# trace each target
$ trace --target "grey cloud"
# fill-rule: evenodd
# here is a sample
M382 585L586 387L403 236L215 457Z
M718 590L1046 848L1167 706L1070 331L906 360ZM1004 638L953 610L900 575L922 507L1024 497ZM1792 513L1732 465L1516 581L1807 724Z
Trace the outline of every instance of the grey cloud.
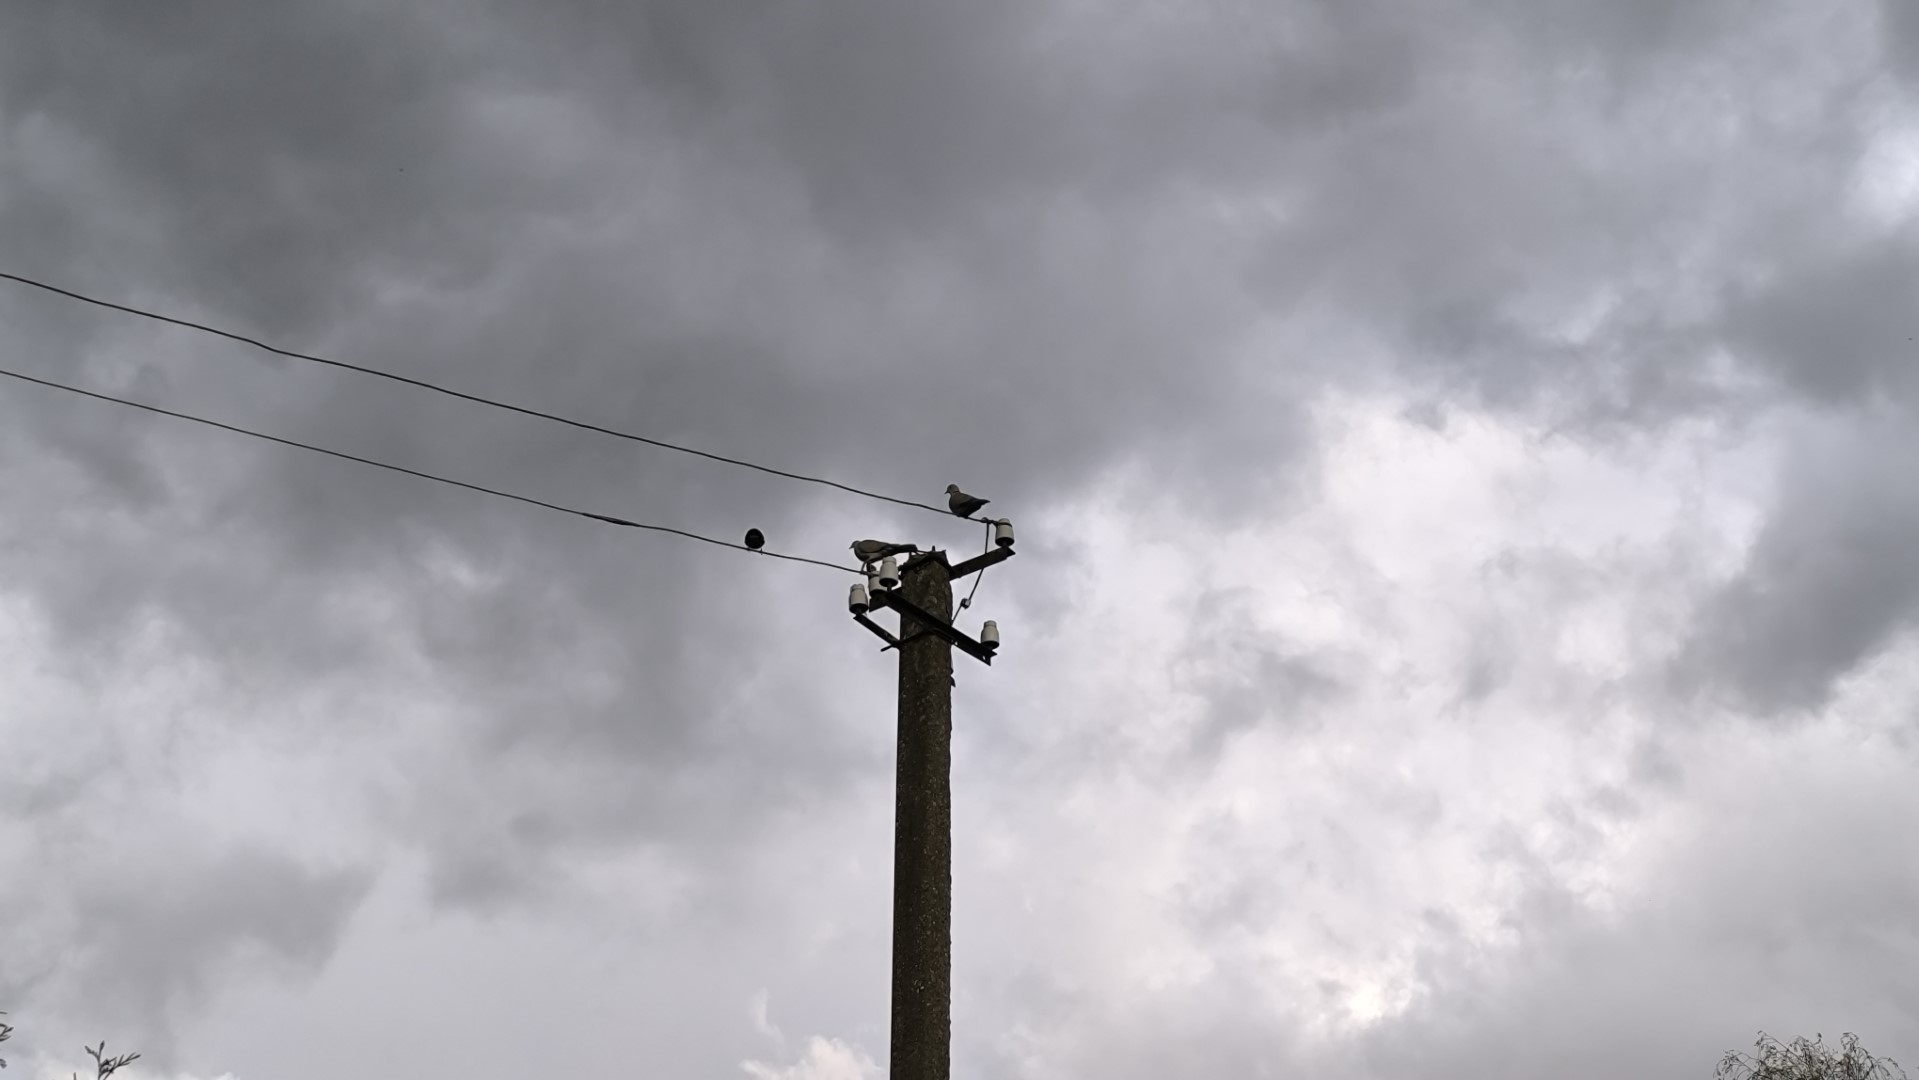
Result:
M169 866L156 875L145 867L131 880L105 867L79 891L74 909L81 919L96 926L94 964L137 987L200 993L199 974L229 958L229 950L249 943L263 946L270 954L304 967L324 961L368 883L364 872L311 870L273 851L243 849L226 853L204 863Z
M1299 171L1289 225L1280 229L1260 280L1276 296L1338 306L1368 320L1394 348L1396 374L1487 405L1583 428L1660 427L1674 419L1747 407L1710 370L1723 331L1718 298L1754 265L1789 265L1842 227L1839 206L1868 129L1857 87L1871 76L1848 21L1815 28L1833 39L1831 50L1778 60L1776 42L1809 17L1797 6L1655 5L1610 6L1531 5L1497 30L1468 18L1424 44L1472 57L1477 77L1424 85L1416 103L1321 145L1316 169ZM1749 115L1733 120L1722 102L1763 72L1779 89L1747 100Z
M1287 1075L1304 1055L1295 1027L1261 1008L1265 995L1254 963L1228 955L1220 958L1215 976L1198 987L1180 990L1136 988L1115 1002L1044 976L1023 998L1046 1003L1030 1012L1025 1029L993 1046L980 1048L981 1075L997 1080L1013 1080L1051 1071L1131 1079L1171 1075L1223 1075L1273 1077Z
M1382 345L1397 379L1508 409L1641 426L1734 407L1703 366L1722 333L1796 393L1823 392L1804 361L1852 318L1887 342L1902 322L1844 304L1904 280L1904 255L1832 255L1830 278L1790 279L1727 321L1712 306L1736 264L1792 264L1826 225L1858 138L1841 31L1802 35L1820 61L1787 68L1747 46L1812 12L1791 4L1448 4L1420 18L1385 3L1242 4L1133 14L1043 4L571 3L268 8L208 1L191 5L19 4L0 15L0 223L15 270L585 418L933 499L948 481L985 492L1015 517L1134 463L1208 526L1282 505L1310 454L1310 408ZM830 646L798 604L831 585L764 577L767 567L116 413L7 388L0 400L9 517L0 527L0 564L54 627L73 670L110 679L129 631L156 619L173 627L182 656L218 661L225 692L258 700L355 681L431 696L468 722L410 768L390 823L431 855L445 902L505 904L578 852L644 835L713 861L772 816L826 802L885 769L843 692L780 692L778 714L722 721L742 686L807 686ZM136 381L136 394L273 431L604 511L731 536L754 524L780 549L830 554L866 534L960 545L948 525L404 392L0 290L9 361L64 378ZM1903 584L1890 553L1869 569L1821 571L1856 602L1810 641L1765 596L1826 596L1763 558L1711 616L1752 634L1702 650L1705 669L1802 697L1886 636ZM1324 703L1343 677L1333 660L1253 650L1194 684L1215 707L1200 746L1222 746L1278 702ZM1583 344L1560 341L1553 319L1610 289L1624 297ZM269 906L302 880L258 871ZM1171 1020L1196 1038L1216 1032L1203 1010ZM1861 503L1861 535L1898 536ZM366 594L395 599L380 615L354 606ZM254 723L295 727L259 703Z
M1412 942L1417 988L1410 1008L1353 1032L1307 1041L1297 1037L1320 1006L1336 1012L1344 988L1328 980L1323 1001L1298 1000L1297 1015L1270 1006L1270 963L1243 933L1262 929L1301 878L1298 852L1274 852L1255 860L1226 822L1211 822L1193 835L1192 866L1207 868L1213 889L1183 893L1193 945L1214 965L1215 976L1177 993L1076 986L1068 973L1026 974L1019 990L1028 1037L999 1048L994 1076L1021 1077L1019 1048L1037 1045L1048 1067L1122 1077L1165 1075L1177 1061L1205 1059L1216 1073L1444 1078L1629 1075L1674 1080L1708 1074L1721 1053L1748 1044L1754 1029L1809 1033L1840 1022L1860 1030L1877 1052L1908 1058L1919 1034L1911 1013L1914 889L1919 887L1919 865L1900 837L1899 764L1876 765L1871 750L1856 755L1780 755L1775 763L1702 764L1709 790L1678 806L1667 789L1627 797L1609 784L1590 785L1546 811L1559 839L1544 843L1528 838L1530 820L1485 833L1475 865L1487 876L1508 875L1520 889L1492 940L1468 934L1463 911L1429 907ZM1616 908L1594 908L1581 892L1580 869L1626 871ZM1647 829L1639 857L1595 861L1602 825ZM1354 900L1375 894L1349 881ZM1703 755L1708 744L1694 740L1686 752Z
M28 1006L53 1015L60 1031L76 1020L112 1028L120 1045L134 1040L153 1065L164 1068L175 1050L173 1022L198 1010L219 985L265 972L308 978L328 961L372 880L366 868L317 868L275 851L243 846L220 851L121 852L120 860L92 859L64 875L46 874L28 893L15 884L3 901L10 911L4 939L10 967L23 964L20 975L29 975L44 958L51 973L24 988L35 992ZM50 908L71 926L60 939L43 938Z
M288 333L346 313L383 268L366 258L411 252L407 268L418 274L427 242L437 263L458 264L460 232L444 228L447 209L471 207L474 192L504 177L500 171L463 170L445 157L446 133L460 128L455 71L478 65L446 48L424 49L437 34L418 8L408 15L361 5L352 19L206 2L137 12L96 5L16 9L8 39L6 98L15 140L40 132L83 153L93 191L71 192L36 183L32 167L17 170L24 182L7 201L9 231L38 240L16 254L24 260L58 259L111 284L157 283L174 295L191 295L209 310L238 310L269 332ZM125 229L147 242L123 245L112 260L80 238ZM379 235L378 253L352 242Z
M834 231L875 246L963 241L954 227L1055 209L1062 194L1151 196L1172 178L1207 184L1254 181L1270 155L1257 147L1264 123L1311 127L1393 104L1409 92L1414 61L1405 32L1376 5L1307 3L1280 21L1228 4L1199 15L1167 10L1080 12L993 0L961 10L876 3L724 6L656 3L622 10L563 5L517 14L556 38L547 47L586 57L607 102L632 79L725 120L718 130L756 154L771 154L801 179L808 203Z
M1343 696L1346 689L1345 658L1292 649L1260 628L1246 590L1214 590L1195 598L1191 638L1175 663L1182 684L1203 701L1203 715L1188 739L1194 763L1210 767L1236 738L1264 726L1298 734L1316 730L1322 710Z
M1489 629L1476 634L1457 699L1459 704L1470 706L1482 703L1504 685L1511 676L1516 664L1513 654L1514 641L1500 629Z
M1410 1007L1350 1035L1301 1044L1291 1040L1314 1004L1336 1009L1342 988L1329 982L1324 1003L1301 1002L1300 1017L1245 1007L1261 981L1235 929L1262 924L1247 896L1273 905L1273 891L1248 887L1270 872L1241 858L1198 860L1227 871L1220 898L1255 914L1249 924L1234 923L1227 908L1199 912L1225 918L1192 921L1222 975L1202 990L1160 1003L1166 1021L1130 1027L1121 1016L1086 1016L1097 996L1057 985L1029 1015L1036 1030L1049 1033L1049 1063L1102 1064L1115 1077L1162 1075L1178 1054L1217 1054L1216 1070L1242 1075L1305 1073L1370 1077L1599 1077L1625 1075L1674 1080L1708 1074L1721 1053L1748 1044L1754 1029L1807 1033L1840 1022L1860 1030L1877 1052L1907 1057L1919 1036L1911 1011L1912 896L1919 872L1882 800L1896 773L1885 771L1856 790L1844 764L1830 761L1745 770L1737 782L1720 775L1721 792L1693 808L1695 826L1638 868L1619 908L1593 909L1577 891L1570 870L1592 858L1599 824L1652 824L1672 806L1663 793L1623 808L1617 791L1601 784L1549 811L1563 838L1547 847L1526 839L1517 825L1488 833L1479 857L1484 873L1509 872L1522 888L1495 940L1472 939L1454 911L1429 909L1415 947L1418 990ZM1249 992L1234 1004L1211 997L1233 985L1243 969ZM1205 1033L1184 1026L1188 1007L1211 1018ZM1115 1044L1110 1031L1131 1033Z
M1897 0L1882 0L1877 9L1882 26L1884 48L1888 66L1908 80L1919 75L1919 12Z
M1755 14L1753 6L1709 0L1702 3L1687 3L1682 0L1628 0L1612 4L1594 4L1571 0L1547 0L1541 3L1507 0L1495 6L1533 37L1557 53L1599 60L1613 77L1624 78L1684 61L1699 50L1709 51ZM1791 9L1785 5L1760 6L1760 17Z
M1224 226L1193 233L1194 213L1167 186L1209 162L1162 151L1205 103L1175 101L1144 142L1119 134L1129 105L1090 85L1070 32L1037 49L1040 24L1011 4L968 13L650 6L625 13L648 32L624 39L589 8L508 8L500 21L444 11L273 16L208 4L131 15L70 5L6 35L9 137L39 152L0 211L24 239L18 257L58 281L597 420L907 492L959 479L1011 511L1135 455L1184 471L1224 450L1280 474L1301 451L1296 406L1240 392L1253 371L1196 367L1252 310L1231 288L1235 239ZM157 617L237 682L362 677L419 659L446 673L438 689L470 704L480 768L536 753L582 762L607 751L657 774L724 754L704 790L745 823L766 798L821 793L871 759L834 738L780 763L800 788L761 783L753 756L696 739L738 663L777 644L744 613L740 565L312 458L72 402L8 396L23 450L14 470L49 515L20 532L12 564L76 656L108 655L130 628ZM844 537L791 531L812 494L323 372L120 317L51 325L36 317L17 326L30 366L58 377L141 364L169 373L138 394L299 438L612 513L732 535L754 523L784 548L830 552L889 521L843 503ZM411 586L397 624L370 621L344 598ZM665 829L664 816L631 801L592 820ZM1174 88L1207 54L1195 48L1147 85ZM552 64L583 24L607 45ZM621 54L623 39L681 59L677 67ZM437 572L449 557L471 565L477 584ZM45 476L52 461L71 464L87 487ZM1156 64L1150 37L1132 37L1127 55ZM133 518L104 529L96 497ZM518 51L527 21L557 33ZM1075 140L1112 122L1093 151ZM1101 169L1128 190L1099 194ZM110 259L89 237L118 237ZM943 539L926 521L909 538Z
M1900 1001L1911 999L1911 897L1915 867L1876 812L1831 785L1835 776L1802 777L1802 797L1767 811L1725 809L1696 838L1658 866L1653 902L1632 904L1616 919L1567 909L1550 872L1530 884L1540 901L1511 948L1479 954L1438 945L1427 963L1436 990L1406 1015L1382 1025L1360 1041L1366 1075L1525 1077L1537 1075L1683 1077L1707 1074L1720 1054L1749 1044L1755 1028L1798 1033L1840 1022L1857 1028L1875 1052L1908 1057L1919 1031ZM1781 815L1800 818L1797 826L1781 826ZM1605 1030L1591 1023L1598 1016L1610 1017Z
M1668 745L1656 738L1648 737L1637 741L1629 759L1629 777L1636 785L1663 794L1671 794L1680 788L1685 778L1685 768L1681 759Z
M1919 378L1919 315L1914 314L1913 299L1919 292L1919 253L1903 231L1795 267L1763 288L1736 291L1727 306L1728 337L1751 353L1765 369L1807 397L1824 404L1838 406L1887 399L1912 403Z
M1767 715L1816 709L1829 701L1837 681L1881 650L1910 619L1919 597L1919 504L1909 480L1915 438L1903 418L1882 419L1876 424L1801 437L1798 454L1785 466L1776 506L1738 575L1703 600L1692 639L1675 661L1674 674L1682 687L1730 690L1742 705Z
M1657 300L1631 296L1580 342L1525 326L1493 304L1467 300L1424 307L1408 318L1407 339L1423 356L1408 374L1438 395L1462 394L1475 404L1541 417L1567 431L1590 437L1631 437L1687 417L1714 416L1735 419L1751 415L1763 403L1722 383L1705 368L1717 340L1708 326L1661 310Z

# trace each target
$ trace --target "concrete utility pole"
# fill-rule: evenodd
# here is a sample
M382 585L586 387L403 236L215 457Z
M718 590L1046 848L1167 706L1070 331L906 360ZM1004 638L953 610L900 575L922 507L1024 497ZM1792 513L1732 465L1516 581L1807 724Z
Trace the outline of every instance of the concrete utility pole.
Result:
M920 622L902 609L899 647L890 1078L894 1080L947 1080L949 1072L951 938L951 755L953 664L951 643L931 634L916 635ZM953 599L948 560L942 551L911 558L901 569L901 598L945 625L951 625Z
M978 641L954 628L952 582L1013 556L1011 524L996 525L997 548L953 567L941 550L913 556L897 574L897 588L880 587L891 573L892 558L872 578L875 587L869 598L865 586L854 586L849 604L855 619L899 653L890 1080L949 1080L951 1016L951 766L953 647L989 665L1000 643L996 623L987 622ZM898 637L871 621L866 611L890 606L901 614Z

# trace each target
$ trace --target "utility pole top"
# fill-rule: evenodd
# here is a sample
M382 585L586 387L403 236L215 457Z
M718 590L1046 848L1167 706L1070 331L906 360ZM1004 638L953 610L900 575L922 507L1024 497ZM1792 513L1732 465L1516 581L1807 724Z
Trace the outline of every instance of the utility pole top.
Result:
M874 540L856 541L850 545L865 572L865 583L850 586L847 604L854 620L885 643L881 651L899 653L891 1019L890 1080L950 1080L951 1003L951 767L953 648L989 665L1000 646L998 623L988 619L976 640L954 626L953 583L1013 557L1014 531L1009 519L980 520L988 527L988 550L954 566L943 550L919 551L915 545ZM987 503L950 485L948 492L954 513L968 518ZM897 635L871 618L885 608L899 613ZM909 555L903 565L894 560L900 553Z
M918 566L929 561L935 561L943 565L950 565L946 552L942 549L935 548L927 551L908 554L906 561L902 566L902 570Z

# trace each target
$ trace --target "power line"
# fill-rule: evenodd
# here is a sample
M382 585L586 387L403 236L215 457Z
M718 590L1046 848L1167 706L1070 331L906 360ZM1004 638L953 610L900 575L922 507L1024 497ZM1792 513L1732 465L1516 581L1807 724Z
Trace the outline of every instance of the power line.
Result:
M873 492L827 479L800 474L683 446L538 410L468 393L410 377L346 362L283 349L250 337L192 321L103 300L12 273L0 272L1 278L95 306L207 333L240 342L276 355L370 375L468 401L664 449L668 449L785 478L823 485L856 495L951 516L949 509Z
M959 605L960 610L970 609L972 603L977 594L980 584L983 580L985 571L983 567L975 577L972 587L967 596ZM990 523L987 527L985 545L982 551L982 555L992 550L994 528ZM954 620L957 621L958 611L954 611Z
M784 560L820 566L860 575L862 571L835 563L761 549L756 551L738 544L675 528L642 523L562 506L533 498L338 451L68 385L0 368L1 376L162 415L415 477L618 526L671 534L700 542Z

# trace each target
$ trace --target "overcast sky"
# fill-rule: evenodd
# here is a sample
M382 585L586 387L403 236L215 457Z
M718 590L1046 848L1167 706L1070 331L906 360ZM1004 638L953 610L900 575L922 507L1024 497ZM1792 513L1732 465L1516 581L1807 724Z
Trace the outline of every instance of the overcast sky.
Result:
M1870 1050L1919 1063L1919 173L1919 8L1899 0L1276 0L1095 4L1062 0L355 0L302 4L18 0L0 6L0 269L461 389L928 502L957 482L1018 523L1020 556L986 576L968 619L996 618L1006 644L993 669L956 658L953 1075L978 1080L1334 1075L1385 1080L1696 1079L1757 1034L1859 1033ZM171 1080L602 1075L872 1080L887 1060L894 661L844 615L847 575L573 518L0 379L0 1005L20 1029L7 1054L29 1078L66 1076L87 1040L146 1054L129 1076ZM867 535L968 551L981 537L963 522L461 403L0 283L0 366L592 510L833 560Z

